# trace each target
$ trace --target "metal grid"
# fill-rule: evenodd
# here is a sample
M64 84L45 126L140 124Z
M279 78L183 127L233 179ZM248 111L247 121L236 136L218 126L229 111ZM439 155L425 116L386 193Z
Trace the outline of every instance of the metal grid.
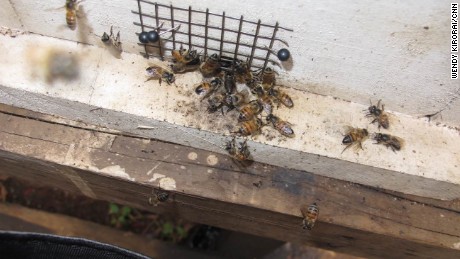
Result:
M275 42L278 42L288 46L288 43L276 37L278 30L283 30L292 32L293 30L279 26L278 21L273 25L262 23L260 19L257 22L246 20L241 16L238 18L227 16L225 12L221 14L210 13L208 8L206 11L195 10L190 6L187 8L182 8L171 5L166 5L145 0L137 0L138 4L138 11L132 11L132 13L139 15L139 22L134 22L135 25L139 26L142 32L147 31L156 30L160 33L172 28L180 27L176 30L167 33L157 43L137 43L143 46L145 51L140 53L147 57L154 56L163 60L166 57L170 56L171 50L177 49L183 46L201 51L205 58L209 55L215 53L228 58L247 60L250 67L265 69L268 63L277 64L276 56L272 55Z

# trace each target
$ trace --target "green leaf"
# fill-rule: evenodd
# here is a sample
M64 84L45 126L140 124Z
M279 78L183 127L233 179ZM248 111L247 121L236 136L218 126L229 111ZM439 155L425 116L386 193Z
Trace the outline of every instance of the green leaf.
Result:
M118 218L118 222L123 225L125 224L126 220L126 218L122 215L121 214Z
M123 206L122 209L121 215L125 216L124 217L128 216L131 212L131 208L127 206Z
M168 236L172 234L174 230L174 227L172 223L171 222L167 222L163 224L162 233L163 235Z
M119 207L118 205L114 203L110 203L109 206L109 214L118 214L119 212Z
M187 233L183 227L179 226L178 227L177 225L176 230L180 238L181 239L185 238L187 235Z

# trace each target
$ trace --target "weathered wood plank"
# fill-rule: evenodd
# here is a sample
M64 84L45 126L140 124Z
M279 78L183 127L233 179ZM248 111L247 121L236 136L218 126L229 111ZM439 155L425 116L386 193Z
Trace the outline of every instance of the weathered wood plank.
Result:
M125 203L131 206L162 212L176 213L189 220L268 237L305 244L361 256L408 257L410 253L421 257L452 256L458 253L460 238L460 207L458 201L442 202L387 193L381 190L319 176L304 171L292 170L256 163L246 168L241 168L231 161L228 156L174 144L127 136L120 133L107 133L102 130L83 129L77 126L67 127L50 122L35 120L9 114L0 114L0 120L4 126L0 131L0 172L46 183L96 198ZM300 225L301 221L299 208L317 201L321 210L318 225L310 232L303 231ZM171 193L171 198L157 207L152 207L147 203L153 188L158 188L159 184ZM53 134L54 131L65 131L65 134Z

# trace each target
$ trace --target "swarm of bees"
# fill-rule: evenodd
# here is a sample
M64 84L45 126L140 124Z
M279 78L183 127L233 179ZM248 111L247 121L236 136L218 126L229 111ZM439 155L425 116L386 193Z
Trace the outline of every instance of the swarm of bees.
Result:
M347 146L342 150L342 154L346 149L353 146L357 149L363 149L362 143L369 138L369 133L367 129L359 128L354 128L347 125L345 135L341 143ZM367 112L365 116L372 118L371 124L377 123L378 128L380 131L380 128L389 129L390 125L389 115L384 111L384 105L382 104L380 99L377 104L378 105L373 105L371 101L369 108L365 110ZM375 141L374 144L380 144L390 148L393 152L400 151L403 145L404 141L400 138L389 134L377 133L373 133L371 138Z
M270 67L254 71L250 67L247 61L212 54L208 56L201 56L196 50L184 49L181 45L180 49L171 51L172 63L168 64L162 63L149 64L150 66L146 69L148 80L155 79L171 84L175 82L175 74L199 70L203 77L203 81L194 86L194 92L199 97L201 102L207 102L207 112L214 113L219 111L224 115L233 111L237 111L237 120L234 131L229 132L235 136L246 137L259 135L263 126L271 126L283 136L291 138L295 136L292 124L273 114L274 107L279 108L281 105L291 109L294 105L290 96L275 86L277 73ZM250 159L250 154L246 140L238 147L234 138L225 144L225 148L233 159L239 161L245 161Z

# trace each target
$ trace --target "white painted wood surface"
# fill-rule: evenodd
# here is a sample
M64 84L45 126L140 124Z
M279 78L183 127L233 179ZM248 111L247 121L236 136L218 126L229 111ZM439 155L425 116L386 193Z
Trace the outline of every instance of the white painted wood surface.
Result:
M155 81L145 82L145 69L148 61L136 54L123 53L123 59L115 59L104 49L36 35L22 35L15 38L0 36L0 48L3 52L0 73L0 102L104 126L122 131L218 152L225 153L223 146L235 121L231 113L225 117L218 113L210 115L206 112L206 106L193 93L194 85L200 81L199 73L188 73L177 77L176 85L159 84ZM363 151L357 155L350 150L342 154L343 125L368 128L370 132L378 131L375 125L369 125L369 119L364 117L364 110L367 106L292 89L285 89L293 98L296 106L292 109L276 109L276 114L293 123L296 136L293 140L282 137L268 126L263 129L264 134L248 142L255 161L308 171L321 175L401 192L440 199L460 199L460 141L458 128L438 126L425 120L398 113L391 113L392 124L390 133L405 139L407 145L401 152L395 153L379 145L373 145L371 141L365 142ZM31 76L32 66L28 54L30 50L41 49L49 47L66 50L78 56L82 65L80 80L67 82L58 81L51 85Z
M295 29L293 34L280 31L279 36L289 42L293 58L292 63L281 69L281 84L319 94L333 96L361 104L368 104L369 100L383 99L388 109L416 116L431 114L444 110L435 120L455 126L460 125L460 88L458 80L450 80L449 40L450 30L450 1L425 0L398 1L394 0L380 1L360 1L356 0L338 1L273 1L269 3L261 0L245 1L200 1L184 0L173 4L184 7L191 5L197 10L209 8L211 12L220 13L225 10L227 15L238 17L243 14L246 19L256 20L260 18L263 22L272 23L279 21L281 25ZM1 7L0 25L15 26L22 24L24 29L39 34L77 41L87 41L92 44L101 44L95 35L82 36L76 31L69 31L65 25L65 10L61 8L64 4L64 0L41 1L37 0L0 0ZM137 2L133 0L86 0L82 2L88 21L95 34L100 35L112 25L121 31L125 51L136 53L142 50L137 44L135 33L139 28L132 23L139 18L130 12L137 9ZM168 4L173 2L161 0L157 2Z

